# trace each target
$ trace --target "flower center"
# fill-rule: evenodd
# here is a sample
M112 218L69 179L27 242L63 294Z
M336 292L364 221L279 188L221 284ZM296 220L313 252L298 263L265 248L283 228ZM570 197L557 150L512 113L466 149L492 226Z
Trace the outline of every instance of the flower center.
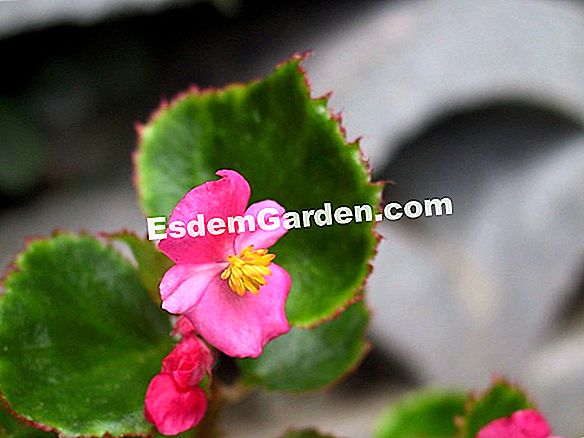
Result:
M227 280L231 290L240 296L244 296L246 291L254 294L258 294L260 287L267 283L265 276L271 275L271 271L268 267L276 255L268 253L267 249L254 250L252 244L244 249L237 255L232 255L227 258L229 265L221 274L221 279Z

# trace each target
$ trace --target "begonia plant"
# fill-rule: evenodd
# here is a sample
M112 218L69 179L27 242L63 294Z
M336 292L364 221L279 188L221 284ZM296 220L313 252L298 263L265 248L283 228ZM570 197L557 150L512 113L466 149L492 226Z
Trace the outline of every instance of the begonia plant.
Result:
M0 437L64 436L69 437L108 437L176 435L208 438L220 436L220 410L232 388L296 393L329 387L356 368L370 347L366 334L370 314L364 298L365 285L378 240L374 221L315 225L311 227L288 226L220 232L230 217L257 218L262 209L270 208L274 219L328 203L339 206L368 205L379 208L382 185L371 183L369 169L356 141L348 141L339 116L328 109L329 96L313 97L301 64L304 57L297 54L263 79L219 89L190 89L169 102L165 101L146 123L138 125L138 146L134 157L136 190L145 217L162 217L185 227L201 213L217 220L207 234L169 225L166 238L154 243L143 234L123 231L94 234L60 231L46 237L29 240L4 277L0 313ZM390 408L378 432L378 437L514 437L552 438L549 424L520 391L501 380L486 395L468 397L458 392L419 394ZM236 383L223 381L217 370L227 359L237 364ZM315 429L284 430L282 437L296 438L332 437Z

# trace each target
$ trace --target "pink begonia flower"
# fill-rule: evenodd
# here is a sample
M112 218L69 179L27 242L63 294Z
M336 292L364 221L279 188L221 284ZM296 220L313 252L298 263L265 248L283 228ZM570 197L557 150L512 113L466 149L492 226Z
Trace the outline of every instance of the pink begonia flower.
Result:
M234 233L225 232L216 236L206 232L204 236L192 237L188 234L181 238L166 238L160 242L159 249L177 264L168 270L161 281L160 288L163 309L175 314L183 314L189 319L197 333L219 350L232 357L259 357L266 343L272 339L289 331L289 326L285 312L285 305L291 283L290 277L286 271L271 260L276 256L267 252L287 231L283 226L284 208L274 201L266 200L247 206L250 196L250 186L240 174L232 170L221 170L217 172L221 179L207 182L189 191L173 210L168 222L181 221L185 224L203 214L206 222L219 217L226 223L228 217L251 215L255 218L263 208L274 208L280 220L280 227L271 231L265 231L258 227L253 231ZM265 221L273 221L274 217L268 215Z
M477 438L563 438L551 436L551 430L549 425L543 416L537 410L522 410L514 413L511 417L498 419L493 421L483 428L478 433Z
M190 429L197 425L204 416L207 406L205 392L198 386L204 376L210 372L213 361L212 353L202 341L194 336L188 336L183 339L163 361L161 372L152 379L148 387L145 399L145 408L144 413L147 420L156 426L160 433L166 435L175 435Z

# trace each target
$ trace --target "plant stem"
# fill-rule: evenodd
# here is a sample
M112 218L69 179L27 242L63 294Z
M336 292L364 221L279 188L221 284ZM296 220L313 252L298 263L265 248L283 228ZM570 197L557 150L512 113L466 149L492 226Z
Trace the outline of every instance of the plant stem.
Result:
M214 379L210 387L210 399L205 416L196 429L197 433L196 438L218 438L224 435L221 433L218 422L222 408L224 407L226 401L219 386Z

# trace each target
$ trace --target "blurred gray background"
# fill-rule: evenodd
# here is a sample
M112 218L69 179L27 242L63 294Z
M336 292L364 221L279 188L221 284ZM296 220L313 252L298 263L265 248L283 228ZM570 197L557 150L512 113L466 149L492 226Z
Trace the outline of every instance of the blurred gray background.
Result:
M374 315L371 336L375 348L358 372L331 392L290 397L256 394L227 410L222 420L225 430L236 437L272 437L292 425L314 425L343 437L369 437L382 408L406 391L422 386L485 387L493 374L505 374L522 383L549 416L557 434L581 438L584 427L584 3L574 1L514 0L339 1L329 2L292 1L82 0L0 0L0 159L0 266L6 266L27 236L48 234L54 229L106 231L128 228L144 233L145 225L132 188L130 155L135 146L134 122L145 120L163 98L168 98L192 84L217 86L265 74L295 51L314 50L306 66L317 95L333 89L332 107L341 111L350 137L361 136L376 179L388 180L384 201L450 196L455 205L455 216L380 224L383 239L368 288Z

